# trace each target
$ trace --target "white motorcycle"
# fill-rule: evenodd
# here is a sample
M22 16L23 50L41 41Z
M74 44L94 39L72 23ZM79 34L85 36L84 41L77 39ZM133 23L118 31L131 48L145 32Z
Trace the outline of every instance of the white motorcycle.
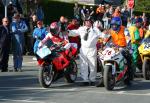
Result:
M98 52L98 61L99 59L101 63L103 68L102 73L103 77L103 81L104 85L107 90L112 90L114 88L115 84L119 82L124 81L124 83L128 85L130 82L130 76L128 72L129 72L129 67L128 69L127 61L124 57L121 52L122 50L118 47L114 46L112 43L108 43L107 46L106 45L104 49L99 49Z

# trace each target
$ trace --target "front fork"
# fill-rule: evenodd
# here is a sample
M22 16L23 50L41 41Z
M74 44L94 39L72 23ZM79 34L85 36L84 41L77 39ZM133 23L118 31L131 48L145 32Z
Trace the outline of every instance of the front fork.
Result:
M112 64L113 63L107 63L104 65L111 65L112 67L112 75L115 75L116 73L116 63Z

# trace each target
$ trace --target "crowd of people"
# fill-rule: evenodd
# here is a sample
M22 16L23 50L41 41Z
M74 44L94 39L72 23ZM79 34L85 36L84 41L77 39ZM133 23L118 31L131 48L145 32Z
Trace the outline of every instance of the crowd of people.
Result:
M36 14L32 14L32 30L28 25L21 17L21 16L18 12L14 13L10 27L8 27L8 21L11 21L6 17L2 19L2 25L0 28L0 34L4 34L0 36L0 67L1 71L8 71L8 57L10 47L5 44L8 44L10 40L8 38L12 37L14 66L14 71L21 71L23 58L22 59L24 44L24 35L30 28L35 42L34 41L33 53L36 54L38 48L42 41L49 35L53 37L58 40L51 40L58 43L63 40L73 43L78 45L74 45L78 50L80 62L81 77L82 77L84 82L83 85L87 85L89 83L94 84L96 80L97 66L97 49L98 39L101 38L103 43L108 41L111 37L113 43L118 46L123 48L128 45L128 41L127 36L132 40L129 42L132 46L133 54L124 55L124 51L122 52L125 57L130 65L132 59L133 64L132 67L129 65L130 67L135 69L138 63L138 49L140 42L145 36L149 35L149 22L144 12L141 16L134 15L130 16L130 10L125 5L122 9L119 5L117 8L107 4L105 5L100 4L97 8L90 6L88 9L84 4L82 9L76 2L73 9L74 13L73 17L71 21L67 18L65 16L61 16L59 20L54 22L48 27L44 27L43 22L44 14L39 16ZM40 12L42 10L40 6Z
M1 22L2 20L0 31L0 69L3 73L4 72L8 71L8 63L9 53L12 53L13 55L14 67L14 71L22 71L22 67L23 57L24 54L31 55L33 55L34 38L32 37L32 33L34 29L38 26L37 23L37 21L42 21L44 18L44 13L41 6L38 2L37 0L29 0L28 2L30 7L31 7L29 11L27 13L23 13L26 11L23 5L27 2L20 0L12 0L8 3L10 4L7 7L7 17L4 17L4 11L1 6L1 10L3 10L0 14ZM0 2L0 5L2 5L2 2Z

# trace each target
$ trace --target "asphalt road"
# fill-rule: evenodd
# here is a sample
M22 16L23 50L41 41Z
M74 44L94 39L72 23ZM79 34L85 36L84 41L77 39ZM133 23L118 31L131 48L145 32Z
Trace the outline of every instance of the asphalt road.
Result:
M99 88L92 86L84 87L78 86L79 82L81 82L80 77L78 78L77 82L73 84L66 84L63 78L56 82L52 84L50 88L45 89L40 86L38 80L38 71L39 67L37 66L36 61L32 61L32 57L28 56L25 56L24 59L23 68L23 72L12 72L13 66L12 59L10 55L9 68L10 72L8 72L4 73L0 72L0 103L150 103L150 81L147 81L142 78L137 78L133 81L131 86L127 87L123 85L116 86L114 90L112 91L108 91L103 87L99 87Z

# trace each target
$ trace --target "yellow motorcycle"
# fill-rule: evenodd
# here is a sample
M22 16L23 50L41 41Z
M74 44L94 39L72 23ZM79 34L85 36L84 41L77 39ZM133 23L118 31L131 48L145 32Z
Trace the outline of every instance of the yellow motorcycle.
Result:
M141 43L141 44L138 49L139 51L139 53L141 57L142 63L143 63L142 66L143 77L147 80L150 80L150 38L145 38Z

